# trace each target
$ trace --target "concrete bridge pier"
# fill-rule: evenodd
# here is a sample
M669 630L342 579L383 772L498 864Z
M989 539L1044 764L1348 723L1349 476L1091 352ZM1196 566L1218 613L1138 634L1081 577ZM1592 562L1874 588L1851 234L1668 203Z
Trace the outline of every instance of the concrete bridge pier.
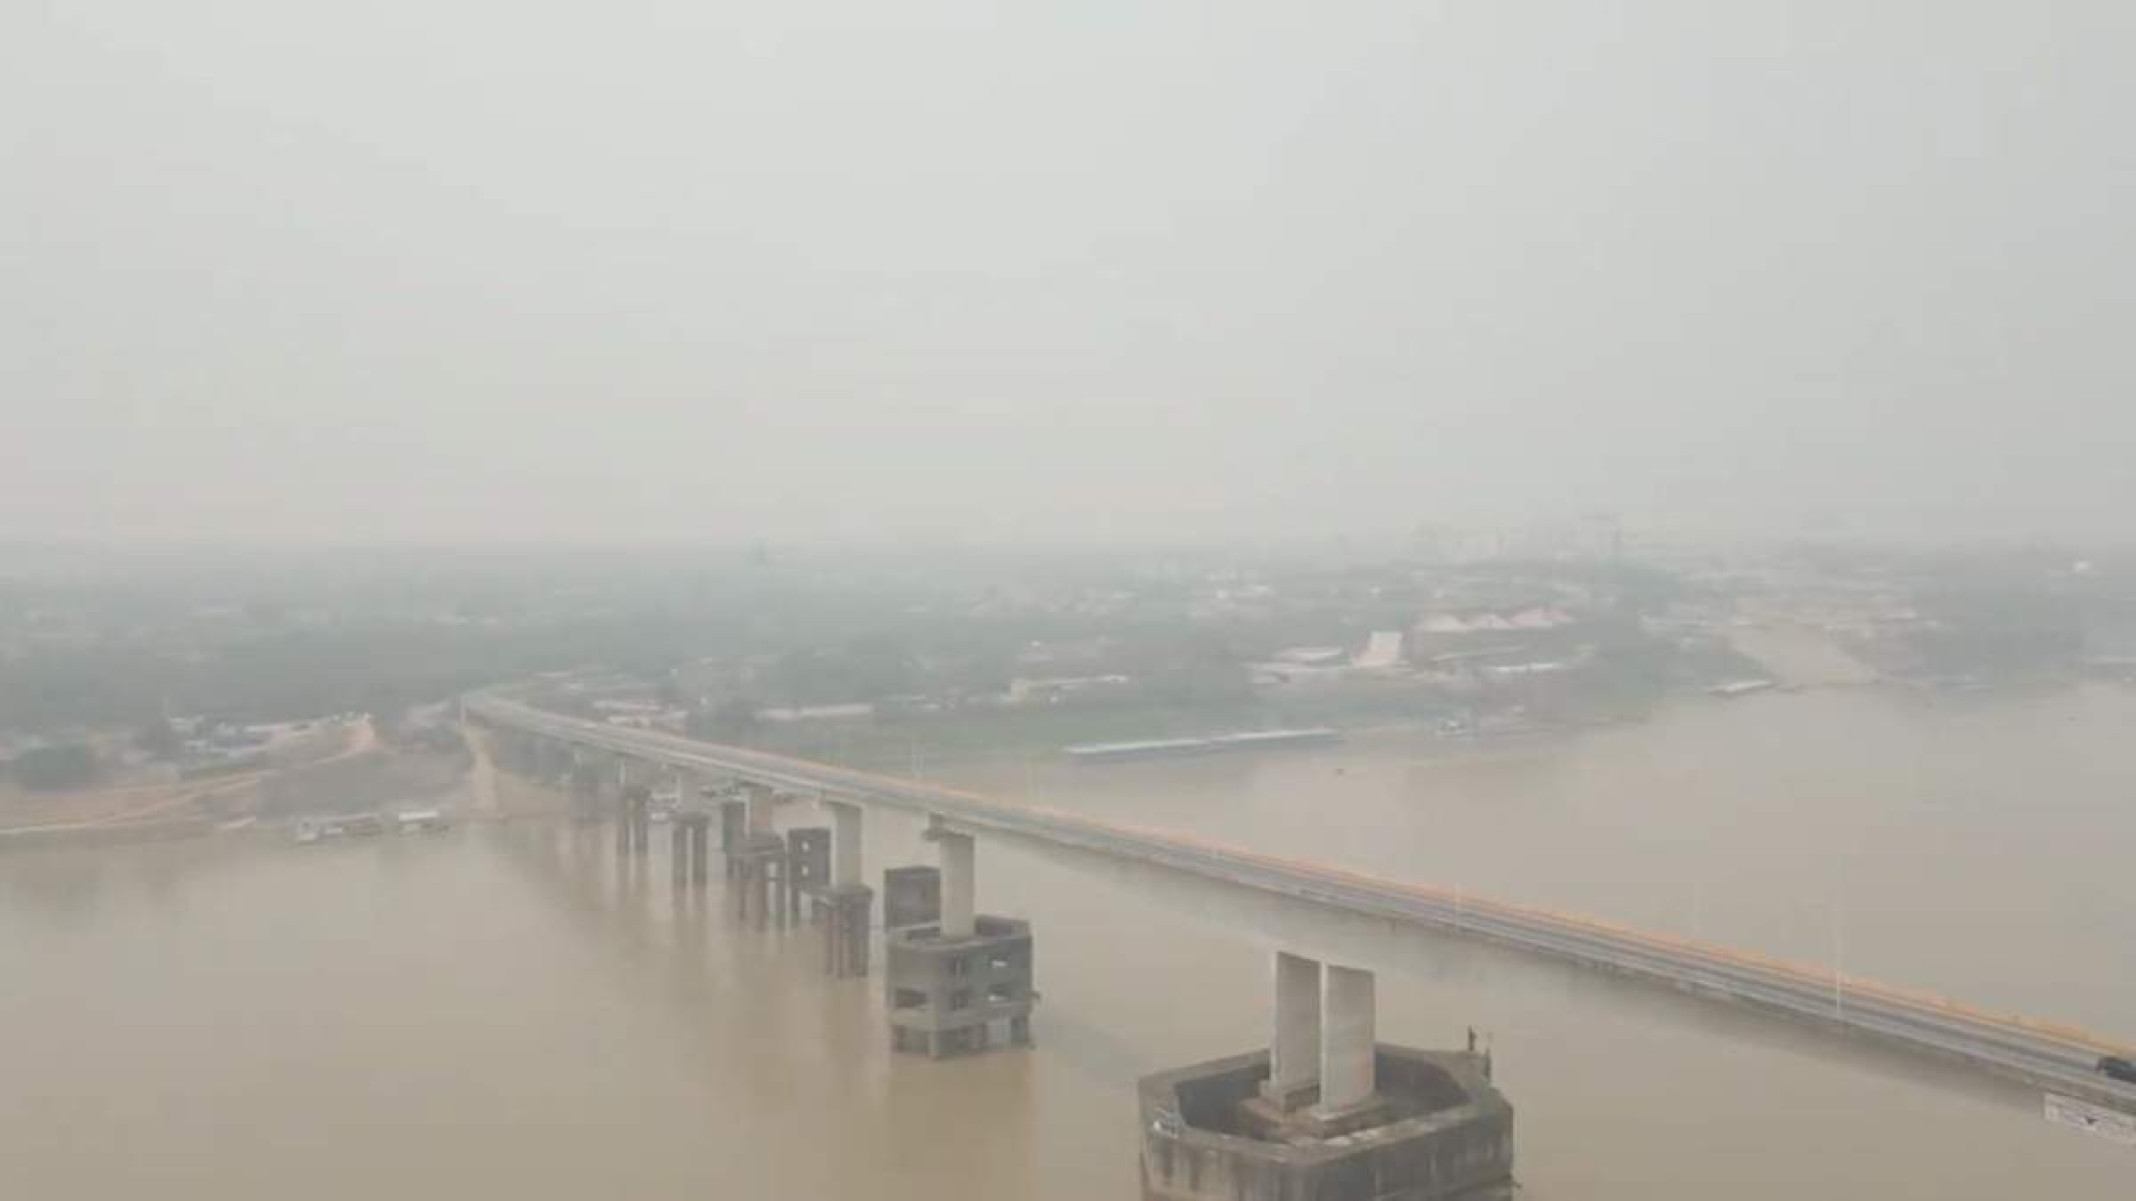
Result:
M1512 1195L1512 1108L1492 1085L1487 1058L1473 1051L1427 1051L1376 1042L1376 979L1370 970L1278 950L1273 962L1271 1035L1269 1049L1197 1064L1142 1079L1139 1088L1143 1127L1142 1172L1144 1201L1214 1201L1242 1196L1311 1197L1325 1201L1502 1201Z
M721 802L722 846L727 877L737 889L737 915L764 927L775 917L783 923L794 908L792 861L787 841L776 830L773 818L776 796L770 786L754 781L740 782L737 795Z
M1280 951L1274 953L1269 1078L1262 1083L1262 1095L1286 1110L1309 1100L1318 1089L1322 1026L1321 1003L1322 965L1316 960Z
M777 793L771 786L749 780L742 785L742 792L747 805L748 828L750 833L773 833L775 829L775 812L778 801Z
M759 928L785 923L787 912L785 899L790 860L783 841L775 835L751 835L751 846L741 857L739 873L739 916Z
M1372 971L1331 964L1325 966L1321 1002L1322 1027L1319 1052L1320 1095L1315 1111L1323 1117L1338 1115L1369 1102L1375 1093L1376 1014L1376 980Z
M832 830L825 827L801 827L788 830L785 835L788 856L784 894L788 921L799 922L805 898L811 902L828 889L830 875ZM811 903L811 917L817 916L815 908Z
M1336 1115L1373 1099L1376 1037L1376 983L1374 974L1367 969L1333 964L1279 950L1274 955L1270 1072L1260 1094L1279 1111L1287 1112L1309 1106L1322 1117Z
M893 1049L939 1057L982 1051L992 1045L995 1027L1004 1027L1008 1044L1030 1044L1030 1013L1035 1004L1033 942L1028 922L975 912L976 852L975 836L934 817L926 836L938 845L940 912L935 923L897 927L887 934L886 988ZM886 874L886 913L890 882Z
M823 805L831 819L829 881L815 898L815 915L824 927L826 973L834 977L865 977L868 973L871 955L870 938L873 892L863 881L861 839L863 810L856 804L826 800Z
M681 824L688 830L691 859L690 881L695 885L702 886L709 880L709 833L711 822L709 815L701 812L686 814L681 819Z
M883 894L884 927L887 933L913 926L932 926L939 922L941 910L941 876L939 867L931 865L911 865L886 869L883 874Z
M792 856L786 839L777 834L772 817L775 797L770 787L753 781L743 783L739 808L725 804L722 811L723 838L730 873L737 890L737 915L761 928L787 920L794 906Z
M927 833L937 843L941 883L940 937L946 940L968 939L975 934L976 856L976 840L971 834L956 833L938 825Z
M676 814L671 821L670 850L671 872L673 883L678 889L687 884L702 886L708 879L709 836L710 816L701 812Z
M649 853L651 837L650 830L650 790L645 784L627 783L621 785L616 809L617 825L617 854L622 855L644 856ZM622 770L618 772L620 780L628 778Z
M602 782L605 774L594 755L575 746L567 748L568 764L566 770L569 782L570 806L575 819L585 822L594 822L602 819Z
M719 811L722 856L724 863L724 874L730 881L738 876L741 856L748 837L747 800L731 797L721 801Z

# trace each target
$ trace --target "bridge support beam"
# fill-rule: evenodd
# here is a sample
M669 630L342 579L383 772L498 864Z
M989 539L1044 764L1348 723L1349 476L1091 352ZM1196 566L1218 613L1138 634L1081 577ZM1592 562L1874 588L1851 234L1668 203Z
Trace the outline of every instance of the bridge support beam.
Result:
M599 821L605 816L602 799L602 780L604 775L599 761L591 754L574 745L566 748L571 809L575 819L588 822Z
M746 799L725 799L720 806L721 846L726 875L730 880L737 875L741 856L748 838L748 816Z
M688 816L687 825L691 833L690 839L692 860L691 877L693 884L702 885L708 881L709 839L710 818L704 814L699 813Z
M791 860L783 840L774 835L751 837L750 845L740 854L738 872L738 917L762 929L776 922L783 924L788 914L787 898Z
M1371 970L1323 962L1281 950L1274 955L1270 1073L1260 1092L1279 1113L1310 1106L1323 1119L1370 1103L1375 1092L1376 980Z
M647 855L650 849L650 792L643 784L631 784L624 787L619 795L616 812L617 822L617 851L619 855Z
M799 919L804 900L820 896L829 890L832 855L832 831L822 827L799 827L786 832L787 862L785 876L785 894L789 920ZM820 916L820 911L812 910L812 916Z
M822 804L830 819L830 854L827 885L813 897L813 917L824 926L826 973L834 977L867 976L871 957L871 923L874 892L863 882L861 841L862 809L857 804L826 799Z
M1329 964L1325 969L1321 1002L1322 1032L1319 1061L1320 1098L1315 1110L1322 1115L1334 1115L1368 1103L1375 1093L1376 981L1371 970Z
M723 837L729 872L739 884L738 915L760 927L787 921L798 910L798 885L794 857L787 840L777 833L771 820L775 797L770 786L751 781L743 783L741 806L723 805Z
M837 888L848 888L863 885L862 844L862 809L858 805L846 802L826 801L825 806L831 821L832 838L831 885Z
M710 816L701 812L685 812L674 815L671 826L671 871L674 884L679 888L687 882L696 886L703 886L708 878L709 838Z
M1288 1110L1301 1104L1319 1080L1322 1033L1321 992L1322 965L1316 960L1278 950L1273 959L1273 991L1270 1077L1263 1085L1263 1094L1279 1107Z
M936 826L927 835L937 842L941 880L941 904L940 937L945 940L961 940L973 937L975 930L976 857L974 836Z
M826 974L835 977L864 977L868 975L871 956L871 925L873 890L863 884L847 887L833 887L819 894L814 900L815 910L824 929Z
M742 787L747 804L748 829L751 834L772 833L775 829L774 813L776 804L776 794L769 785L747 781Z

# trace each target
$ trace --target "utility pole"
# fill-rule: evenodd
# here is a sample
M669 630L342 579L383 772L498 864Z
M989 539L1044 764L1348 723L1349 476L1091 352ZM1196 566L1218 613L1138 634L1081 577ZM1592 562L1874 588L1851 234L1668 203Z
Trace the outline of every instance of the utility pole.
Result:
M1844 905L1845 901L1846 859L1843 851L1836 863L1836 881L1832 911L1833 971L1833 990L1836 1019L1843 1025L1846 1021L1844 998Z

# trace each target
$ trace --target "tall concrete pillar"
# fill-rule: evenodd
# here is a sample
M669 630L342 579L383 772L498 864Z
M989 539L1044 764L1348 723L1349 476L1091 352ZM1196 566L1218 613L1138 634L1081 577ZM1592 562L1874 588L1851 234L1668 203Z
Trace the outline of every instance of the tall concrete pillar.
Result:
M694 884L704 884L708 877L709 831L710 819L702 814L693 814L687 822L687 827L690 833L691 877Z
M744 786L747 799L748 825L750 833L768 833L774 830L774 815L775 795L770 786L752 782Z
M826 802L832 825L832 856L830 882L834 888L843 889L857 887L863 884L861 839L862 811L858 805L842 802Z
M1323 1023L1319 1070L1321 1089L1318 1111L1337 1112L1362 1103L1372 1095L1375 1087L1376 1019L1375 977L1372 971L1330 964L1325 967L1321 1008Z
M1262 1092L1282 1109L1294 1108L1295 1100L1319 1079L1322 1036L1322 964L1317 960L1281 951L1274 954L1273 1005L1271 1045L1271 1074Z
M941 908L940 937L946 940L969 939L976 933L975 916L975 841L972 835L938 829L931 832L938 844L941 879Z

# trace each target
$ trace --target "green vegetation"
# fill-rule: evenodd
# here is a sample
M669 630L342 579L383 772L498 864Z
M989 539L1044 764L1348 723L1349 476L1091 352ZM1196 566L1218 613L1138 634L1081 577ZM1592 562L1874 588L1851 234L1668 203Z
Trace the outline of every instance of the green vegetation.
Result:
M101 763L93 748L80 744L63 744L30 749L16 756L12 766L13 775L20 786L30 791L53 791L84 787L96 782L101 777Z

